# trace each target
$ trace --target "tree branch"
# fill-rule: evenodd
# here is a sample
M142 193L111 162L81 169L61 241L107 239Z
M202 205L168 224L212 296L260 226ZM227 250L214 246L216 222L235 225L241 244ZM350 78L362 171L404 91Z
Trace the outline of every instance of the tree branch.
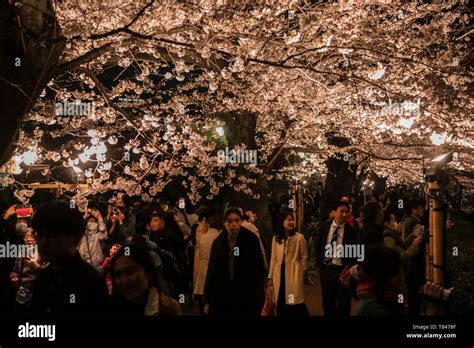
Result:
M451 73L441 69L422 62L412 58L401 56L394 55L386 52L381 51L376 49L357 46L341 46L334 45L330 46L323 46L312 48L306 49L301 52L290 55L279 63L284 64L290 60L303 55L307 53L317 51L324 48L331 49L347 49L367 51L375 53L392 58L400 60L407 61L427 67L435 71L445 74L461 76L472 77L472 74L465 74Z
M108 105L121 114L124 119L130 124L141 137L155 149L163 154L176 161L180 163L190 163L188 162L179 160L169 153L155 146L155 143L144 133L140 130L139 126L135 124L134 120L119 106L111 100L105 87L101 82L90 70L83 68L79 68L76 70L83 72L93 81L100 92L105 99Z
M88 52L83 55L61 64L55 69L55 74L60 74L72 70L77 67L81 65L89 62L99 57L103 54L113 49L115 43L111 42L99 47L95 48ZM135 38L130 38L122 41L122 45L130 45L137 41Z
M350 150L356 151L367 155L374 158L381 160L391 160L414 161L422 161L425 157L385 157L377 155L372 152L361 149L355 145L348 146L332 150L331 153L346 153ZM294 151L308 153L322 153L324 154L330 152L326 149L316 149L304 147L294 147L285 149L285 151Z

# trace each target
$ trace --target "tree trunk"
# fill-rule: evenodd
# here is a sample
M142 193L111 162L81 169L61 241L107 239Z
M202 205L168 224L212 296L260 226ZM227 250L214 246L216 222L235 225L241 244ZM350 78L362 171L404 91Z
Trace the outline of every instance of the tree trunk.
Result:
M344 196L350 196L352 192L352 187L355 180L355 172L350 167L349 154L341 154L336 157L330 157L326 162L328 172L321 198L320 221L326 220L334 205ZM326 135L328 139L328 143L340 147L344 147L349 145L348 139L340 137L337 137L333 134L330 133Z
M59 36L60 30L50 0L23 0L18 8L6 0L0 3L0 100L2 119L2 127L0 127L0 165L4 164L12 155L14 150L14 142L23 118L31 109L44 88L51 78L59 57L65 46L64 41L52 44L54 38Z
M242 206L246 209L250 209L256 213L258 217L257 224L266 241L272 236L273 231L272 220L270 212L268 199L269 193L269 185L265 175L257 175L247 171L241 166L235 168L237 176L242 175L256 179L256 184L252 185L252 192L261 194L258 200L240 192L230 189L226 192L229 196L231 202ZM235 145L246 144L248 150L257 150L256 135L256 129L257 115L244 110L237 110L235 111L221 114L218 116L226 122L224 129L229 146L232 149Z

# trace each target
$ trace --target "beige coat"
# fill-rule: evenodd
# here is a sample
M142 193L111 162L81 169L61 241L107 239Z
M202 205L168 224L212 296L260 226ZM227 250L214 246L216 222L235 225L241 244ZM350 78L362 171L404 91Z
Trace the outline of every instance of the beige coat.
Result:
M193 294L196 295L203 295L205 285L211 250L212 245L214 241L219 235L220 231L213 228L209 228L206 233L202 236L197 244L196 253L198 260L198 272Z
M195 287L198 275L199 266L199 262L198 245L201 238L206 232L208 228L207 224L204 220L199 223L199 224L196 230L196 241L193 268L193 290Z
M285 292L286 304L299 304L304 303L305 296L304 285L304 273L307 268L307 262L308 258L306 242L304 236L300 233L295 233L293 236L289 236L287 240L287 251L285 259ZM281 244L277 243L276 237L273 237L271 254L270 269L268 278L273 280L274 294L275 305L277 303L280 286L281 268L284 255L285 241Z

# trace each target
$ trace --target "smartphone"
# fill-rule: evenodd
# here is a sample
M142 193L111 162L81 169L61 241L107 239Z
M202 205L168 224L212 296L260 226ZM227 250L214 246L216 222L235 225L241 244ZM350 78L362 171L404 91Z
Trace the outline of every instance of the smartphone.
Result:
M27 217L31 215L33 210L31 206L32 205L27 205L17 204L15 208L15 211L17 218L23 217Z
M418 237L422 235L424 231L424 227L422 225L418 224L413 228L413 235L416 237Z
M428 237L428 231L423 228L421 234L421 236L424 237L422 238L426 240Z

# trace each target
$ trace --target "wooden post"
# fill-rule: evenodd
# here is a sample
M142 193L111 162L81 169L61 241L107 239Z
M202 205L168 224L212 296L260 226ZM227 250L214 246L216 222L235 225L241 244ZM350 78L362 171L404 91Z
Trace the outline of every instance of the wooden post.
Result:
M437 198L437 192L441 189L437 182L430 182L428 187L430 194L430 200L432 200L432 209L430 205L430 222L433 224L430 228L432 236L432 248L430 245L430 251L432 251L432 280L439 285L444 285L444 268L445 264L444 255L444 233L445 227L444 214L441 202Z
M300 233L303 221L303 195L302 188L300 184L294 184L292 187L292 193L293 209L292 209L294 220L295 218L296 230Z
M292 187L292 199L293 205L292 209L293 213L293 217L295 221L295 225L297 226L297 220L298 222L297 215L297 203L298 205L297 196L297 184L294 184Z
M298 184L298 220L297 231L301 233L301 229L303 224L304 215L303 190L302 186Z

